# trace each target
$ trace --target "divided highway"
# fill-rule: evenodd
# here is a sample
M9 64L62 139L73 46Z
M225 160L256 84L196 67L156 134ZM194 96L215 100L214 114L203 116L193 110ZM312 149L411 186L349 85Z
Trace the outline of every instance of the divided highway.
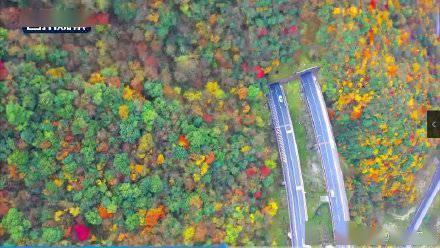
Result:
M268 86L270 91L268 98L269 105L271 113L272 121L278 145L280 157L282 163L283 173L287 195L289 209L290 227L290 237L292 247L301 247L305 246L305 223L307 220L307 212L305 195L298 152L291 119L287 102L282 85L278 83L274 83Z
M342 172L340 167L338 154L326 108L322 93L319 85L316 79L314 72L318 68L313 68L297 73L299 74L303 92L311 114L316 140L321 156L322 165L324 169L328 196L333 226L333 233L336 245L345 245L349 244L348 224L349 218L349 214L346 194L344 184Z
M436 161L436 171L432 179L431 183L429 187L426 191L424 196L407 230L407 232L408 236L409 236L417 231L421 224L428 210L440 188L440 163L437 158Z

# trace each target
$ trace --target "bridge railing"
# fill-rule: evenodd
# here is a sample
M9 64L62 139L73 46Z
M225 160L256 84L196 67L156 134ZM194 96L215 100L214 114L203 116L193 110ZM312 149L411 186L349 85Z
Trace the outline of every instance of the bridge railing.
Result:
M336 241L337 238L341 244L346 244L348 241L348 226L343 223L350 220L349 216L348 207L343 178L339 162L339 156L337 152L333 134L329 119L327 113L323 96L314 73L317 68L312 68L298 73L301 79L302 87L311 117L315 135L318 143L318 149L321 156L321 160L323 164L323 168L325 173L326 185L327 191L333 190L330 185L329 180L333 180L330 176L327 166L331 166L331 168L336 174L336 179L338 186L338 191L339 195L337 197L340 205L340 209L332 203L335 200L330 199L329 203L332 217L333 227L333 232ZM313 105L306 92L307 91L306 87L310 82L311 92L307 92L311 94L316 93L319 106L319 113L312 112ZM316 120L316 117L323 119L323 122L326 133L322 135L318 132L320 122ZM330 155L333 162L324 158L326 154L326 145L330 145ZM338 215L342 209L342 218L344 222L339 222Z

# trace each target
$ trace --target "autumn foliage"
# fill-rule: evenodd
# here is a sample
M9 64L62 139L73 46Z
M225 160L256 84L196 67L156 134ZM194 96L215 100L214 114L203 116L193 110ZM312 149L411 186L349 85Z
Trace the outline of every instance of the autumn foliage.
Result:
M125 0L61 1L2 1L0 9L0 243L6 246L65 245L105 245L168 246L177 245L286 246L290 244L278 220L287 220L283 195L273 193L281 191L282 172L266 99L267 85L282 65L292 65L290 70L311 64L320 66L319 79L331 120L341 160L347 169L344 173L350 201L350 213L357 224L376 223L374 209L384 211L405 207L417 200L415 184L418 172L423 168L427 153L437 147L427 139L424 123L427 109L433 109L439 98L437 54L439 40L432 32L435 1L420 1L317 1L269 0L249 1L145 1ZM22 8L62 9L67 6L90 13L84 20L94 27L89 34L24 35L17 26Z

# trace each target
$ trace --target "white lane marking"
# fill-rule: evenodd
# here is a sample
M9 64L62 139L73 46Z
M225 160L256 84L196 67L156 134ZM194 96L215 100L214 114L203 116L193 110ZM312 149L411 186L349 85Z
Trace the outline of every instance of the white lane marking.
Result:
M319 131L323 131L323 135L325 136L325 129L322 128L322 124L321 119L319 114L321 111L314 109L317 107L315 98L313 92L313 87L312 82L308 80L304 80L304 89L309 91L308 92L311 99L309 100L306 93L306 99L308 100L309 106L311 110L312 121L315 122L315 135L320 136L316 138L325 138L319 135ZM331 168L325 168L329 166L330 160L327 159L329 155L326 150L324 145L324 147L319 149L321 156L321 160L323 164L325 177L330 180L326 180L327 184L327 191L328 191L335 187L331 186L334 185L333 180L332 172ZM333 214L335 210L333 205L330 196L329 201L330 209L333 210L332 213L333 218L335 218L334 214ZM313 118L314 115L317 118ZM316 140L319 142L321 140ZM335 229L335 224L334 227Z
M290 159L292 164L293 163L295 162L291 159L293 158L292 153L292 147L289 146L289 144L288 135L285 136L287 140L286 139L287 144L284 145L287 147L287 148L289 156L288 160ZM297 197L293 197L295 198L296 206L301 209L301 205L299 201L298 196ZM282 118L284 123L286 123L286 120L284 119L283 108L282 110L280 105L281 112L280 114ZM295 173L293 170L293 177L295 184L296 186L297 184L297 176L296 178ZM302 219L303 216L300 214L298 216L300 222L303 223L305 222ZM287 168L288 169L290 175L290 170L291 168L292 170L293 164ZM282 94L282 90L281 85L280 88L278 89ZM291 122L289 120L288 118L287 122ZM284 107L288 106L286 105L282 106ZM297 161L297 165L299 162L300 161Z
M298 244L298 235L297 231L298 231L296 227L297 227L296 217L297 217L294 211L294 207L293 205L289 212L291 212L293 223L293 229L291 226L291 228L294 233L295 244ZM292 190L291 188L292 184L290 180L290 174L288 169L286 165L285 173L286 172L287 181L289 186L287 187L290 189L288 193L290 195L289 199L290 203L294 205L294 203L291 198L292 196Z
M286 94L285 94L283 85L280 85L281 95L282 93L285 100L286 98L285 106L287 114L288 119L286 120L289 122L290 126L291 129L286 132L289 133L293 133L289 136L292 137L292 145L293 145L292 149L295 156L296 157L290 157L292 158L292 162L294 162L295 168L294 168L298 175L294 179L300 182L296 182L304 188L304 183L302 177L301 166L301 162L299 158L298 150L296 142L295 135L293 131L292 118L290 115ZM305 218L304 217L305 221L308 221L309 217L307 213L307 209L306 198L304 190L303 189L301 196L302 205Z
M322 114L322 118L324 122L324 129L326 133L327 138L326 136L328 142L331 142L333 136L331 132L331 126L327 117L325 113L326 113L326 108L324 104L324 100L322 94L319 93L319 86L314 75L312 75L313 81L313 89L318 99L318 105L321 109L320 113ZM334 167L337 166L333 163L331 164L336 173L339 174L337 168ZM337 175L336 179L338 182L339 187L340 185L340 179ZM333 156L333 152L331 149L332 154ZM332 162L336 162L334 161L332 160Z
M291 220L290 222L290 226L291 232L289 232L290 234L290 238L293 244L293 245L297 245L297 239L296 241L292 239L291 234L292 231L296 233L296 216L293 210L292 205L293 202L291 198L292 196L291 189L291 185L288 172L287 173L286 168L284 165L283 170L284 178L288 183L286 187L287 191L287 197L289 208L289 216Z
M295 173L299 175L295 176L295 178L297 188L300 187L302 188L301 195L297 196L302 198L301 199L302 204L301 204L304 216L304 221L307 221L308 219L307 209L306 205L304 188L301 173L300 166L300 162L298 152L296 148L296 143L295 138L293 132L292 135L288 136L287 139L292 138L292 143L294 147L290 150L289 149L290 153L293 163L295 163L298 168L297 173Z
M292 150L294 150L293 152L295 153L296 148L295 140L293 134L291 135L290 136L291 138L292 136L292 147L289 146L288 152L289 150L289 157L292 163L291 167L289 168L293 170L293 168L295 164L298 168L299 166L299 160L295 161L294 158L294 154L292 154ZM301 175L296 175L295 170L293 171L295 184L298 189L298 183L302 188L301 181L297 178L300 177L301 179ZM290 115L287 108L287 104L285 102L284 106L288 116L287 122L291 123ZM297 195L297 197L295 197L297 204L298 207L301 208L301 206L304 207L304 205L301 205L299 201L300 201L299 197L301 196ZM290 135L286 135L286 143L287 141L289 145L290 144L289 136ZM280 93L284 94L283 93L283 89L281 85L280 86ZM302 223L303 223L301 216L302 217L306 217L301 215L299 216ZM284 115L282 113L282 115L284 119Z
M424 218L436 195L440 189L440 165L436 165L438 166L429 186L414 216L410 226L408 229L411 232L418 230Z
M299 177L301 185L303 185L302 181L301 170L299 163L299 157L298 152L296 148L296 143L293 131L290 115L287 108L287 103L284 103L284 105L276 103L274 95L272 95L270 103L271 103L274 110L274 116L278 117L277 113L280 108L281 122L286 123L284 116L285 115L284 110L286 110L288 118L287 121L290 125L275 125L278 127L286 127L286 133L290 133L290 129L292 133L291 135L285 135L281 128L276 128L276 134L280 136L279 143L283 147L279 149L283 150L284 146L289 150L289 158L295 166L297 170L293 170L293 166L288 164L287 161L285 162L286 166L282 168L285 169L285 178L287 175L287 180L290 185L290 187L287 187L288 191L291 192L291 187L292 185L290 182L292 177L297 180L297 174L299 170ZM304 215L300 214L298 216L300 222L305 215L306 220L308 219L307 214L305 198L305 193L302 189L302 195L296 195L295 200L297 204L297 209L303 207ZM288 139L285 141L290 142L289 136L292 137L293 143L294 152L296 156L296 164L292 156L292 147L287 145L291 144L289 143L285 146L283 139ZM304 242L303 226L302 225L298 228L301 232L302 240ZM295 202L291 200L293 194L289 193L288 195L289 201L289 206L290 204ZM284 151L282 153L282 160L288 159ZM291 207L290 215L296 216ZM280 84L279 86L284 97L285 100L286 98ZM274 122L278 124L280 118L276 118ZM273 87L273 92L277 92L279 89ZM295 222L296 224L296 218L291 218ZM299 204L300 199L302 201L302 205ZM302 196L301 199L297 198ZM294 175L290 174L294 172ZM299 243L295 244L299 246ZM297 230L294 231L297 232Z
M297 227L297 223L296 219L297 217L294 210L293 206L291 206L290 212L292 220L291 227L292 231L295 233L294 238L295 244L298 244L298 240ZM289 188L288 192L289 196L288 199L290 203L289 204L289 205L293 205L292 194L291 184L290 179L290 175L288 171L289 170L285 170L286 175L289 187L288 185L288 189Z
M292 128L290 124L283 124L285 125L280 125L277 127L282 128L286 128L284 129L290 128L291 129Z
M326 129L331 146L330 150L333 158L332 161L332 165L336 173L336 179L338 184L340 201L341 201L344 218L347 222L349 219L347 200L345 196L345 189L343 179L342 171L340 167L338 154L334 142L334 137L332 131L332 127L330 123L324 103L324 99L318 83L315 76L312 73L312 77L314 82L315 93L317 94L322 111L323 117L325 123Z
M297 217L294 211L294 201L291 199L293 196L292 186L290 173L288 168L289 168L287 161L287 157L286 160L286 166L284 171L286 172L286 176L285 180L287 181L288 185L287 190L288 188L288 197L289 202L293 204L289 211L291 215L291 221L293 221L293 228L291 225L291 229L293 229L294 235L295 245L299 245L298 235L297 224L296 217ZM274 111L278 112L277 109L281 109L279 105L277 107L277 102L274 98L274 94L272 98L274 105ZM281 142L283 142L283 146L286 148L285 144L284 143L282 130L280 130L281 132L280 134L282 138ZM284 119L282 111L279 111L282 120L284 125ZM276 92L276 87L274 91Z
M318 146L322 145L326 145L330 143L328 141L324 141L322 142L317 143Z
M316 132L321 140L319 139L317 140L318 144L321 142L326 142L325 137L326 139L325 127L322 122L320 116L321 111L318 110L320 109L315 109L318 105L316 104L316 100L313 93L313 85L311 85L316 83L313 81L309 81L308 83L310 96L311 96L313 104L312 107L314 112L317 119L317 128L319 128ZM324 163L323 167L330 166L330 161L328 155L329 155L326 150L324 145L324 149L320 149L322 161ZM334 188L332 170L330 170L329 172L328 170L329 178L332 179L328 182L331 184L330 188ZM318 130L323 131L322 135L318 134Z
M291 159L291 166L287 169L292 170L296 187L303 187L302 180L299 158L294 135L292 130L292 135L286 135L286 142L291 145L288 150L289 156L290 161ZM302 225L304 223L308 220L307 210L305 200L305 196L304 191L299 192L302 194L299 194L297 189L297 191L295 199L297 203L297 207L301 210L302 214L298 215ZM288 117L287 122L291 123L290 115L286 106L286 112ZM303 233L303 227L300 232ZM302 233L301 236L305 236ZM289 133L288 131L285 133Z
M340 184L337 171L335 167L333 155L331 149L329 152L327 145L323 145L323 146L320 150L324 160L326 162L326 166L328 166L328 170L325 170L328 172L331 186L330 187L332 190L337 192L340 203L334 201L334 198L330 198L330 202L334 202L336 204L333 208L336 213L333 214L339 222L340 221L339 216L335 208L339 208L337 205L341 205L344 214L344 202L342 199L342 195L339 190ZM321 131L323 131L323 139L330 139L329 135L328 130L325 124L320 117L323 117L325 123L325 116L320 115L325 113L323 113L324 109L322 106L317 89L316 84L317 84L314 80L310 85L310 91L316 107L318 111L317 114L320 123ZM314 94L312 93L317 93L318 102L317 102ZM335 184L334 180L335 176L336 176L336 184ZM319 106L321 107L321 111L319 111ZM334 175L332 174L337 173Z
M327 151L326 147L328 146L324 145L321 152L321 159L322 159L324 163L327 157L327 160L329 155L333 155L332 153L328 154ZM331 176L331 169L330 171L326 170L325 169L326 166L324 164L324 170L329 172L327 173L329 173L327 177L328 179L329 177L330 181L326 180L328 183L333 184L333 178L329 176ZM316 127L315 125L315 134L318 134L318 131L324 131L324 134L326 134L325 129L317 130L316 128L321 128L319 127L323 124L321 123L317 123ZM315 109L315 106L312 105L310 100L307 98L307 94L305 94L311 110L312 111L316 110ZM313 90L310 90L309 93L309 94L314 100L314 97ZM303 87L306 91L306 87L304 84L311 83L309 82L304 82L303 84ZM346 205L344 207L344 201L341 202L343 206L341 206L344 214L344 208ZM332 207L332 201L329 201L330 207L330 208L334 210ZM339 229L335 226L335 224L338 225L337 223L334 223L334 230L335 230ZM337 215L336 218L338 218L338 222L340 223L339 221L340 217L341 216ZM319 121L320 121L319 115L316 115L317 116ZM310 88L313 86L310 84L309 87ZM322 152L324 152L327 154L322 154ZM313 113L312 115L312 121L313 119ZM318 112L316 112L316 114L320 113ZM332 149L329 150L332 152ZM318 139L321 137L317 137ZM335 202L336 204L339 202ZM336 207L338 206L333 206Z
M319 130L323 132L322 136L320 135L322 140L324 140L321 142L329 142L325 139L328 138L325 125L324 126L321 117L321 115L322 111L319 111L319 99L317 104L315 96L313 93L316 84L314 80L314 76L312 74L312 80L309 84L310 94L313 100L314 106L315 107L317 108L315 113L318 120L319 126ZM324 163L327 163L323 166L326 166L333 167L331 163L332 161L329 157L330 153L329 155L327 151L325 144L321 150L320 148L322 157L323 156ZM334 188L333 178L333 169L328 171L330 179L330 183L332 184L331 188ZM322 154L323 152L326 154Z
M284 145L287 147L288 147L288 152L290 160L292 160L293 156L292 157L291 148L289 145L288 140L285 141L288 143ZM282 118L284 123L286 123L282 109L280 108L281 109L280 113L281 117ZM294 176L293 178L295 182L295 185L297 185L296 178L296 177L297 176L293 175ZM288 139L288 135L285 135L286 139ZM280 88L277 90L281 90ZM286 126L288 125L287 123ZM294 161L290 161L292 162ZM288 123L288 120L287 121ZM299 207L299 204L298 205Z
M323 111L321 111L326 127L323 131L327 131L328 138L330 139L330 155L332 155L331 165L336 174L337 187L334 189L338 188L339 199L341 203L342 211L343 211L344 219L348 221L349 218L346 199L341 191L346 189L340 189L343 188L343 183L341 184L342 177L342 173L340 169L339 161L338 156L335 145L330 123L329 122L328 115L325 115L324 110L326 109L324 105L324 100L322 94L323 93L319 94L319 86L316 81L316 76L312 75L314 90L311 90L312 97L314 96L313 92L315 92L317 95L319 105ZM325 144L325 151L327 151L327 147ZM326 154L327 157L329 154Z

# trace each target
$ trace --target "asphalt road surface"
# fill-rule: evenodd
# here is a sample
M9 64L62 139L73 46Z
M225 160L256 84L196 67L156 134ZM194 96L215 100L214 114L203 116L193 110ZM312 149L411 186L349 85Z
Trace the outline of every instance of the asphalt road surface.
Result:
M305 246L305 223L307 220L307 212L304 189L298 152L287 102L282 86L278 83L274 83L269 86L270 92L268 97L274 129L276 136L282 165L285 184L287 195L289 209L290 227L290 235L292 247L301 247Z
M436 167L437 165L436 171L432 179L431 183L429 187L426 191L422 200L407 230L408 237L409 236L413 234L417 231L421 224L428 210L440 188L440 164L437 158L436 161Z
M320 87L313 72L314 68L299 73L302 86L303 93L311 114L316 140L321 156L322 165L324 169L326 181L326 186L328 195L333 227L333 233L336 245L340 245L349 244L348 224L349 218L349 214L346 194L342 172L340 167L338 154L325 104Z

